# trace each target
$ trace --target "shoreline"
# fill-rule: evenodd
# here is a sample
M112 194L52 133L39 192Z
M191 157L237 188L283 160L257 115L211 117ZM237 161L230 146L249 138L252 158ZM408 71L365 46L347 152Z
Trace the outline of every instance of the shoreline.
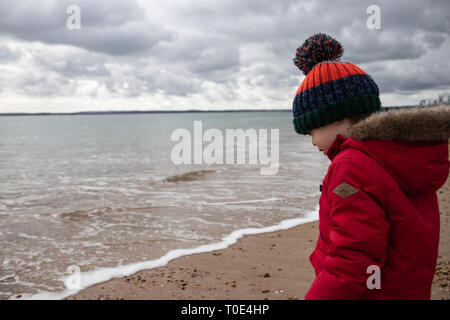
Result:
M173 259L163 266L152 269L143 270L128 276L117 278L88 287L63 300L183 300L187 299L198 300L228 300L232 299L241 300L253 299L257 300L272 299L279 300L292 300L303 299L315 277L314 271L309 261L309 256L315 248L318 235L318 220L295 226L288 229L264 233L245 235L226 248L209 252L192 254ZM433 300L450 299L450 230L449 221L450 179L437 191L441 216L441 223L439 253L431 296Z
M317 241L319 221L313 221L283 230L243 236L226 248L209 252L186 255L170 261L165 266L140 271L131 275L96 284L64 299L64 300L182 300L188 299L197 300L249 300L292 300L303 299L315 277L314 271L309 261L309 256L314 249ZM441 226L438 259L431 294L431 300L450 300L450 230L449 221L450 179L437 191L441 216Z
M249 299L262 300L266 298L273 299L302 299L299 287L306 289L314 277L313 268L309 266L309 255L305 257L304 252L314 250L316 240L315 236L318 232L318 221L313 221L283 230L241 236L237 242L223 249L202 253L196 253L180 257L170 261L164 266L140 271L131 275L96 284L64 299L69 300L87 299L92 300L121 300L158 299L162 300L185 299ZM300 285L294 281L296 273L301 276ZM305 240L298 244L299 238ZM284 245L278 245L281 239Z
M193 248L177 249L170 250L161 257L149 260L113 267L107 267L95 269L80 273L85 284L82 289L78 289L74 290L68 289L58 292L52 292L42 291L36 294L21 294L10 297L9 299L29 299L33 300L42 299L50 299L55 300L66 299L79 293L91 287L117 279L124 278L137 273L150 270L154 270L158 268L163 268L173 261L188 256L192 255L212 253L218 251L225 250L236 243L243 237L265 234L270 234L275 232L287 230L306 224L313 222L318 221L318 211L319 207L317 204L314 209L305 213L303 217L294 218L283 220L277 224L266 227L237 229L221 239L221 241L198 246ZM67 281L70 276L66 276L63 280Z

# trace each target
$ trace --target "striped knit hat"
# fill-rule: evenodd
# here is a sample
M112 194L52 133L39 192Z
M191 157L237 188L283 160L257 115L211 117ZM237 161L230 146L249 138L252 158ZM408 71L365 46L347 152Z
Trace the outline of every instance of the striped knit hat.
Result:
M342 119L363 113L369 113L379 110L381 106L378 87L372 78L364 71L350 62L342 62L338 59L343 55L343 48L340 43L333 38L323 33L319 33L311 36L297 49L294 63L306 76L297 91L293 104L293 120L295 131L300 134L310 134L309 131Z

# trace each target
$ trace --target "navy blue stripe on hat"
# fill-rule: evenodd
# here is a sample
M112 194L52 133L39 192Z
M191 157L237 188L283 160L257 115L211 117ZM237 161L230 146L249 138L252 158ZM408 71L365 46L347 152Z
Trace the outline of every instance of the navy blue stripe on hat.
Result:
M356 74L315 86L300 92L295 97L293 103L293 110L294 118L328 104L334 103L340 100L363 94L371 94L378 95L379 91L378 87L372 78L367 74Z

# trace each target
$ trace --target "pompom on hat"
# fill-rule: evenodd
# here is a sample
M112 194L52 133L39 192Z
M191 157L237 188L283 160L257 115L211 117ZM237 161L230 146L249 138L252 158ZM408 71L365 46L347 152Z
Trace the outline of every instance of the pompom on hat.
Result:
M340 62L344 50L341 44L336 40L328 35L321 33L317 33L306 39L302 45L297 49L294 63L306 76L297 91L293 103L293 122L296 133L308 135L310 130L324 126L328 124L345 118L364 113L370 113L380 110L381 106L378 87L372 78L366 72L350 62Z

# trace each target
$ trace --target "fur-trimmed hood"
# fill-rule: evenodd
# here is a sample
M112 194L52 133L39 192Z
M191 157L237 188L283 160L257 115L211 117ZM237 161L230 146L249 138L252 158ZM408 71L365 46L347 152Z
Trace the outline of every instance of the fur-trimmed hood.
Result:
M448 139L450 135L450 106L441 106L437 107L411 108L403 110L390 111L383 113L376 113L357 123L350 129L350 138L344 138L340 136L335 140L334 147L329 150L330 156L334 153L348 149L355 149L361 151L372 158L388 172L397 182L402 190L409 195L416 196L434 192L444 184L449 174L448 147ZM363 170L371 170L371 168L363 168Z
M437 106L433 107L422 107L406 108L403 110L393 110L385 112L378 112L373 114L352 126L350 130L350 136L357 140L379 139L384 140L424 141L447 141L450 137L450 106Z

